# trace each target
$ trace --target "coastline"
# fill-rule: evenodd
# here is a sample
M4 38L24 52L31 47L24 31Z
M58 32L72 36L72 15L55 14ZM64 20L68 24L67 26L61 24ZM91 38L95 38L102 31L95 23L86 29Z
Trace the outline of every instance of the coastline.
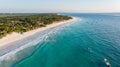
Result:
M77 18L73 17L72 18L72 19L64 21L56 22L53 23L48 25L45 27L43 27L29 31L22 34L21 34L14 32L10 34L8 34L5 38L4 36L1 40L0 38L0 47L2 47L10 43L18 41L33 35L38 32L41 32L50 28L55 27L61 25L65 23L72 22L77 20Z

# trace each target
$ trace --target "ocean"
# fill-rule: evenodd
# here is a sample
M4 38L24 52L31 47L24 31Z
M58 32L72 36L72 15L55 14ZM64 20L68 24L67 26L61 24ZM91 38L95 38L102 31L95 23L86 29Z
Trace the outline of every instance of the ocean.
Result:
M120 67L120 14L115 13L117 14L97 13L74 13L70 13L68 14L64 14L62 15L72 16L78 18L78 20L73 22L68 23L49 29L42 32L40 32L35 35L30 37L25 40L19 41L18 44L24 44L24 48L22 45L20 48L10 52L7 55L0 57L0 67L107 67L107 66L104 60L106 58L109 63L110 63L111 67Z

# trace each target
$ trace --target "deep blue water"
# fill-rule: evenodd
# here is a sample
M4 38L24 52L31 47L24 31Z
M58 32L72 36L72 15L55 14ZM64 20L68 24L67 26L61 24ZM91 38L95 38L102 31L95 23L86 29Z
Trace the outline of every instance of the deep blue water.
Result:
M75 13L73 14L63 14L66 15L76 17L82 19L82 21L78 20L74 22L68 23L54 28L49 30L49 34L50 33L42 43L37 44L37 46L34 51L35 52L28 51L28 53L33 53L20 61L14 64L13 67L107 67L104 61L104 57L105 58L110 62L111 66L112 67L120 67L120 14L117 14L117 16L113 14L81 14Z

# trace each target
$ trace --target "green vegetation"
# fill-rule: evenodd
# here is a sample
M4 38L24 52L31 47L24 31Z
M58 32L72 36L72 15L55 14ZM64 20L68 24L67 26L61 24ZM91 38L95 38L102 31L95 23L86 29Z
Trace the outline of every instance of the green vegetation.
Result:
M0 14L0 38L2 38L2 37L7 35L8 34L12 32L16 32L21 33L31 30L41 27L45 27L47 25L52 23L56 21L60 21L72 19L72 17L65 16L54 14L7 14L3 15L5 14Z

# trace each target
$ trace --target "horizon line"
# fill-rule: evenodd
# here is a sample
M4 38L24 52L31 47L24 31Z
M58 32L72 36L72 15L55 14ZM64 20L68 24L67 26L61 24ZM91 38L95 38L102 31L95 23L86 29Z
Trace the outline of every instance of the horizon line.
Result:
M38 14L41 13L39 14L44 13L120 13L120 12L7 12L3 13L5 12L0 12L0 14L23 14L27 13L25 14L29 13L27 14L31 13L30 14L34 13Z

